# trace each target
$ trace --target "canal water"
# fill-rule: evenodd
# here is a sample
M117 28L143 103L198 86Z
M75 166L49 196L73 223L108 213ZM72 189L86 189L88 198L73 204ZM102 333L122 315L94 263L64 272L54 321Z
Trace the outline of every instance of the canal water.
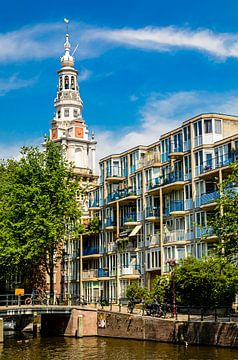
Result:
M148 342L130 340L103 338L96 337L79 339L71 338L28 338L24 340L20 340L15 338L7 338L4 344L0 344L0 360L49 360L53 359L60 360L133 360L223 360L238 360L238 349L233 349L209 347L204 347L175 345L155 342Z

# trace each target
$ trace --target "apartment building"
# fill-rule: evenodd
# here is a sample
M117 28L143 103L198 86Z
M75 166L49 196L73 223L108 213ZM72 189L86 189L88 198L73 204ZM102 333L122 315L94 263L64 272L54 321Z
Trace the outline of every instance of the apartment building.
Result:
M97 220L98 227L91 236L90 242L85 242L83 246L82 269L83 292L88 301L92 301L98 297L116 300L125 297L127 286L134 281L139 281L143 286L150 287L155 275L170 271L167 259L174 258L178 261L190 255L200 258L207 255L217 240L212 231L209 237L203 238L206 228L206 222L216 205L215 201L219 194L215 179L221 181L230 171L230 164L238 159L238 117L213 113L199 115L183 122L181 126L161 136L158 141L148 146L138 146L119 154L112 154L100 160L100 174L99 183L89 193L89 210L92 221Z

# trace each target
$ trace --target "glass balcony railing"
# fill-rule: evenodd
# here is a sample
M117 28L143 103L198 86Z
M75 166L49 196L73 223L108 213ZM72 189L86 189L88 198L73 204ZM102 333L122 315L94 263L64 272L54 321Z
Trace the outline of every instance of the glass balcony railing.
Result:
M171 153L183 152L183 148L182 144L174 144L171 148L170 154Z
M109 277L109 270L108 269L100 268L98 270L98 276L99 278L104 277Z
M211 203L216 202L217 199L219 199L220 195L219 191L215 191L213 192L205 193L201 195L201 200L200 205L203 205Z
M164 185L180 181L183 181L184 179L184 173L181 171L175 171L173 172L172 172L164 176L161 180L162 184Z
M214 229L210 227L211 228L201 227L196 227L196 231L195 232L196 238L200 238L206 236L211 236L215 235L214 230Z
M217 169L224 166L228 166L232 163L238 160L238 152L231 152L220 156L216 156L205 161L202 164L195 167L195 176L198 176L203 173L209 172L209 171Z
M98 254L102 253L102 249L98 246L89 246L91 247L84 248L83 251L83 256Z
M116 226L116 221L115 220L111 218L107 218L106 221L106 227L111 226Z
M83 271L82 275L83 279L91 278L95 278L98 277L98 270L96 269L92 269L88 270L83 270Z
M126 266L121 266L120 270L120 274L121 276L130 275L141 275L142 272L141 269L140 265L130 265Z
M161 182L159 177L157 177L155 178L150 180L147 185L146 188L147 192L148 191L161 185Z
M184 201L182 200L174 200L176 201L171 201L170 204L170 212L177 211L183 211L184 209Z
M153 208L149 207L147 208L146 208L145 212L145 216L146 218L151 217L159 217L160 215L160 209L156 207Z
M130 213L129 213L125 215L124 215L123 219L123 223L128 222L136 222L137 220L137 216L136 212L132 212Z
M128 189L119 190L111 194L108 194L107 198L107 202L109 202L121 199L127 197L136 195L136 190L134 190L131 188L126 188Z
M193 200L191 199L187 199L185 200L184 201L184 210L188 210L193 208Z
M99 207L100 205L99 199L95 199L93 200L89 200L89 207Z

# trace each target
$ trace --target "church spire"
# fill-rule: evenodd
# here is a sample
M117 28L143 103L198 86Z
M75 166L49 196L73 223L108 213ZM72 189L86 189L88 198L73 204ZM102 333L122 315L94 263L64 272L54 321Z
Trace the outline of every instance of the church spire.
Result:
M61 63L62 67L68 66L73 67L74 65L74 58L71 54L70 56L70 48L71 46L69 40L68 26L69 20L65 18L64 20L67 25L66 28L66 36L65 34L66 40L64 44L65 53L61 58Z

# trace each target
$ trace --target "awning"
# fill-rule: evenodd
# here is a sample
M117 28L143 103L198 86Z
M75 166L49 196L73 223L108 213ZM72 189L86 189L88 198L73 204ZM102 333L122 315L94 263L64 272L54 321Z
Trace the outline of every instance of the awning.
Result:
M129 235L129 237L135 236L139 231L142 227L141 223L140 225L135 226L134 228Z

